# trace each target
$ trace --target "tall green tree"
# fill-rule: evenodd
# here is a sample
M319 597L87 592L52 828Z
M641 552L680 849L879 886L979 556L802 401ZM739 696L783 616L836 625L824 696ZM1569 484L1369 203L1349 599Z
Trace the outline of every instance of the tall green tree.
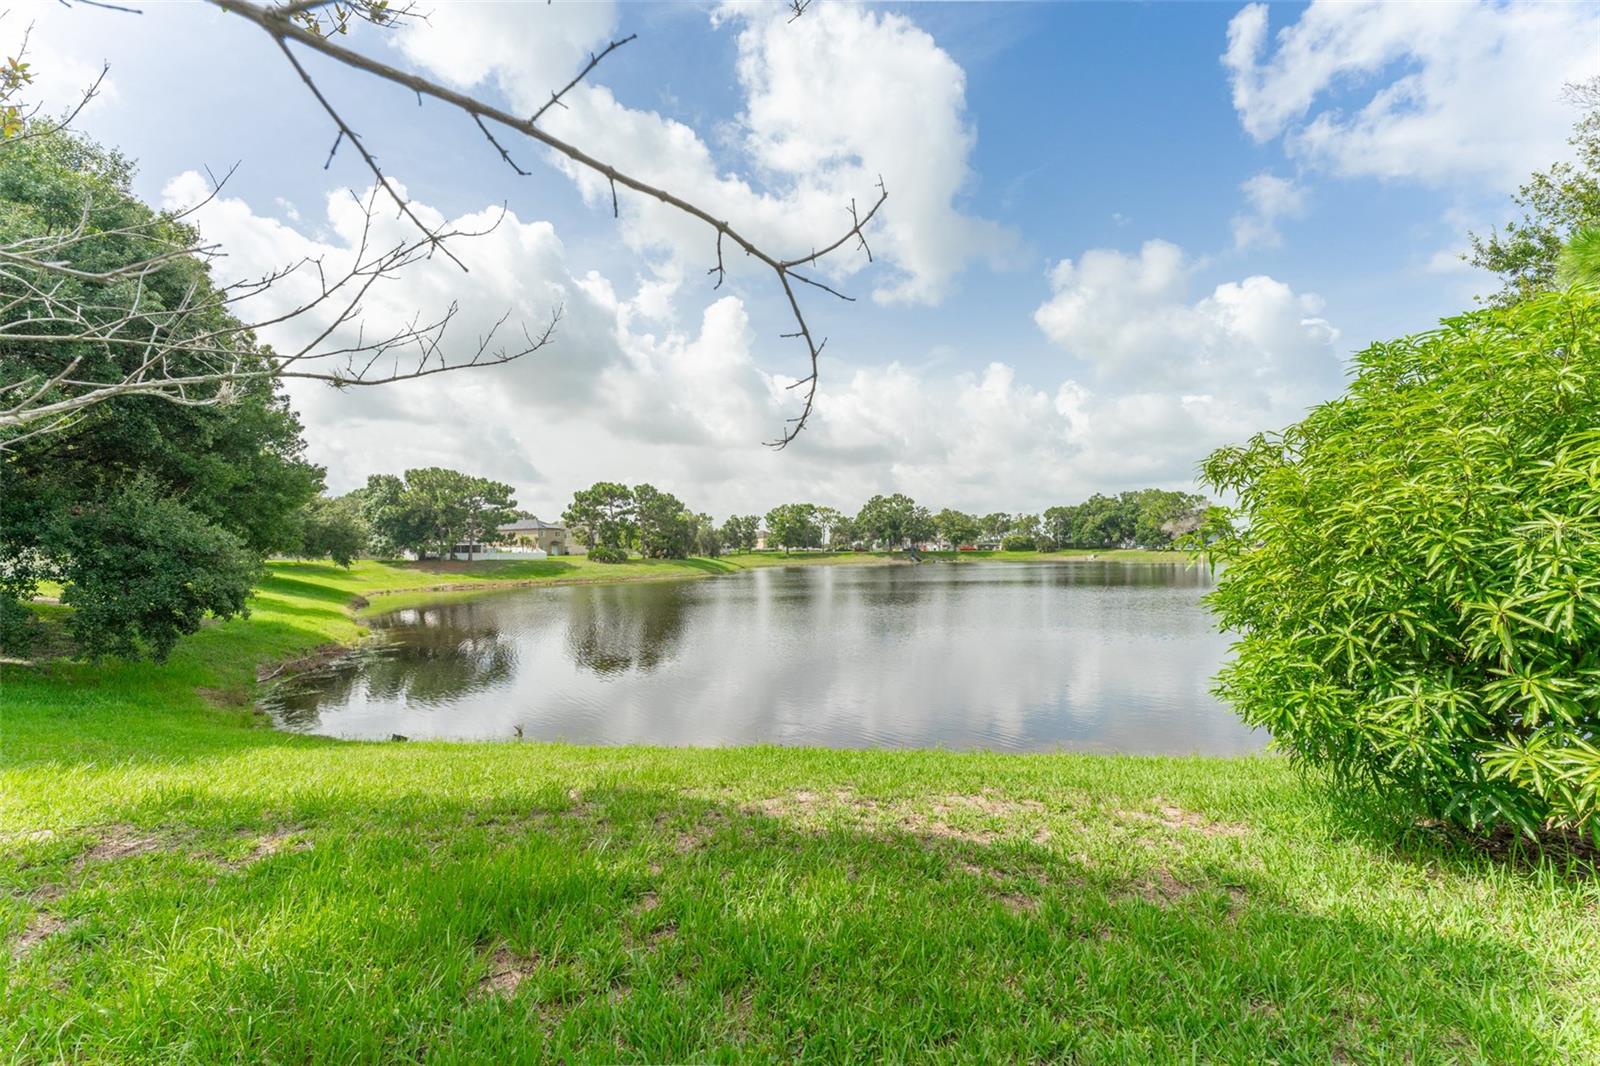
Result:
M597 482L589 488L575 492L572 503L563 511L562 518L569 531L583 539L590 550L600 547L625 552L632 544L637 533L636 506L633 491L623 484L612 482Z
M820 546L836 549L848 549L854 540L854 524L852 518L832 507L818 506L816 510L816 520L821 530Z
M957 510L946 508L938 512L934 517L934 523L939 536L945 540L953 549L973 544L982 533L978 518Z
M457 544L478 544L493 540L498 527L517 518L514 490L509 485L446 468L432 467L407 470L402 479L389 475L372 475L362 497L363 513L376 542L393 550L447 557Z
M822 527L818 521L816 505L806 503L792 503L778 506L768 511L765 520L770 542L784 548L786 555L791 549L820 547L822 540Z
M299 518L299 533L294 552L302 558L328 558L347 569L355 559L368 549L371 532L362 511L362 495L358 492L334 498L315 496L303 506Z
M982 536L998 540L1002 538L1011 531L1012 518L1010 514L1002 512L993 512L982 517L979 521Z
M369 547L379 557L394 557L408 551L421 553L425 549L427 538L426 516L420 509L412 507L407 499L405 482L398 475L370 475L359 496L361 514L369 529Z
M749 551L754 549L758 539L761 521L758 515L731 515L722 526L721 539L727 549L737 551Z
M633 489L637 543L641 555L651 558L686 558L694 549L697 516L688 510L677 497L647 484L641 484Z
M855 521L857 534L893 551L903 547L908 543L930 539L933 534L933 521L926 508L919 507L910 497L899 493L890 495L875 495L864 504Z
M492 538L499 525L512 521L517 514L513 488L507 484L445 468L431 467L406 470L403 504L411 510L425 538L420 546L447 557L455 545L481 543Z
M692 515L692 553L699 556L711 558L719 557L723 552L725 544L723 531L717 527L711 515L703 513Z
M228 407L184 406L153 396L118 396L84 409L70 425L38 436L9 439L0 464L0 614L22 619L41 579L66 582L63 599L76 607L66 620L86 654L163 655L207 615L224 618L245 611L243 595L265 554L295 547L299 509L322 488L323 471L305 459L300 423L271 380L240 381ZM139 260L138 234L170 232L175 245L192 243L193 232L140 202L130 191L133 166L123 157L80 136L44 133L9 142L0 154L0 245L83 227L84 237L64 250L67 267L85 276L66 277L54 299L77 301L107 315L141 317L187 299L218 304L207 321L219 329L238 325L225 311L203 263L189 256L172 256L136 279L97 280L105 265ZM89 379L132 373L142 355L135 348L73 340L48 349L48 359L78 366ZM40 345L11 343L0 335L0 389L28 379L39 370ZM28 331L49 333L59 327L21 284L6 309L8 320L35 318ZM168 354L167 373L204 368L207 356L177 346ZM0 633L10 648L17 634Z

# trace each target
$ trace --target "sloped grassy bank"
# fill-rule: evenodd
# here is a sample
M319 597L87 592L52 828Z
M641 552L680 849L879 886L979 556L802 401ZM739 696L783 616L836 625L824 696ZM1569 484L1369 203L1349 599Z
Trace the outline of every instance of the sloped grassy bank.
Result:
M376 565L276 564L249 619L211 626L182 644L168 664L55 664L0 673L0 1049L8 1059L117 1061L916 1060L1586 1062L1600 1049L1600 894L1593 879L1549 864L1503 864L1423 838L1365 834L1333 816L1281 761L774 749L677 750L520 744L355 744L273 732L250 710L257 668L360 635L349 602L432 584L593 579L585 570L513 563L444 575ZM697 572L698 562L605 568L608 576L641 579Z

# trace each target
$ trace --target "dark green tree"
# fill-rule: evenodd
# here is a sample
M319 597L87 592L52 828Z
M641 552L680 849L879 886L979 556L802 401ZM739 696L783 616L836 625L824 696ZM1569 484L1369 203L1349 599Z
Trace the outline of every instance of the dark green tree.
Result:
M694 551L697 515L688 510L676 496L642 483L633 490L637 543L641 555L650 558L685 558Z
M401 479L388 474L371 476L361 498L362 511L376 545L394 551L448 557L457 544L480 544L492 540L499 526L515 519L517 513L512 486L445 468L433 467L407 470Z
M807 503L791 503L776 507L767 512L765 520L770 542L783 548L786 554L792 549L820 547L822 540L822 528L817 518L817 506Z
M946 508L934 515L934 522L938 535L954 548L973 544L982 533L978 518L957 510Z
M63 583L62 603L72 609L66 622L79 646L91 657L109 654L135 659L144 653L163 661L181 636L195 632L208 615L224 618L247 613L247 601L262 561L238 537L214 525L195 521L193 512L173 501L153 478L135 476L106 499L84 503L70 518L62 516L48 541L61 560L57 574Z
M755 515L731 515L724 524L721 531L722 541L727 550L740 551L752 551L757 543L761 522L760 517Z
M851 517L832 507L818 506L816 510L816 519L821 531L820 544L824 547L839 550L848 550L854 541L854 524Z
M625 484L607 482L598 482L589 488L575 492L573 502L563 511L562 518L569 531L583 540L591 551L598 547L625 554L635 539L637 528L634 494Z
M692 516L692 553L701 557L715 558L720 556L724 549L724 537L723 530L719 529L710 514L697 514Z
M265 554L295 547L300 507L322 487L322 471L304 459L300 424L270 378L238 381L227 407L186 406L153 396L119 395L78 411L74 420L47 433L9 438L0 457L0 598L6 619L23 617L41 579L64 581L80 646L86 654L163 655L179 636L197 627L207 611L224 618L244 610L243 594ZM0 156L0 245L83 227L85 236L62 250L67 268L87 276L62 279L51 297L131 322L185 300L215 305L187 328L236 329L202 262L188 255L174 255L135 278L100 279L100 271L142 258L141 240L166 233L178 247L193 243L193 231L142 204L129 190L132 168L126 159L81 137L46 132L8 143ZM0 388L33 379L43 359L95 380L132 374L142 356L137 348L71 339L52 346L0 339ZM23 285L6 311L10 320L34 318L30 333L64 329ZM183 348L184 335L168 339L167 374L205 369L208 356ZM127 551L124 564L111 565L118 543ZM112 538L93 550L96 536Z
M1003 512L993 512L982 517L979 521L982 536L998 540L1004 537L1011 529L1011 515Z
M859 536L889 550L899 550L908 543L930 539L933 534L933 521L926 508L918 507L910 497L899 493L887 496L877 494L867 501L855 521L856 531Z
M362 511L362 498L359 492L339 497L316 496L305 504L299 516L299 539L294 553L303 558L329 558L340 566L348 568L355 559L367 550L371 532Z

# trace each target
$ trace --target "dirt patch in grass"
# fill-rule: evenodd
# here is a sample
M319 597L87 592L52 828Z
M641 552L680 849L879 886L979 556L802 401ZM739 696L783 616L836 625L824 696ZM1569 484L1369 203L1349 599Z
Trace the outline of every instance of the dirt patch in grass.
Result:
M504 999L512 997L519 986L537 970L538 958L518 955L505 946L496 948L491 957L488 973L478 981L475 993L479 996L492 996Z
M697 821L690 826L677 832L673 839L673 849L677 854L684 855L701 849L709 845L711 841L728 823L727 816L719 810L713 809L702 813ZM657 815L657 828L666 824L667 819L666 815Z
M847 788L828 792L801 790L785 795L766 798L740 807L746 813L789 820L818 821L839 817L869 828L896 830L923 837L987 845L1005 837L1025 836L1041 846L1051 839L1050 829L1039 822L1049 811L1038 801L1006 798L988 790L975 794L951 794L928 801L882 801L858 795ZM1000 821L1000 826L969 823Z
M58 835L54 829L41 829L11 833L0 834L0 844L20 844L45 843L55 839Z
M1187 810L1158 796L1154 798L1155 810L1118 810L1114 812L1118 817L1129 820L1158 824L1169 829L1186 829L1196 831L1208 837L1242 837L1251 832L1246 825L1219 821L1198 813Z
M284 827L255 838L250 851L237 859L224 862L223 866L231 870L241 870L283 851L305 851L312 847L311 841L304 839L296 839L303 831L297 827Z
M40 912L32 918L12 947L12 956L19 960L48 938L61 932L68 928L68 923L54 915L47 912Z
M173 842L156 835L141 832L129 826L119 825L110 827L105 836L78 857L76 863L80 868L90 861L106 861L126 859L170 848Z
M1166 867L1158 867L1155 871L1134 883L1133 891L1135 895L1149 903L1164 907L1169 906L1196 891L1195 887L1177 879Z
M1039 899L1016 892L1002 892L998 898L1013 915L1036 914L1041 905Z

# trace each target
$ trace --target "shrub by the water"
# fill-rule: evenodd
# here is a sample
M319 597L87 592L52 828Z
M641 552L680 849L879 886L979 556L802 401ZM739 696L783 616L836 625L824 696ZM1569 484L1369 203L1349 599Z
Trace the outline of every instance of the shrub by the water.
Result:
M1015 534L1004 537L1001 544L1002 550L1010 552L1023 551L1035 551L1037 546L1035 538L1025 535Z
M625 549L603 545L599 545L588 550L588 558L593 561L601 563L619 563L626 562L629 556Z
M1290 429L1214 453L1203 466L1208 483L1238 496L1237 529L1212 545L1224 566L1211 600L1222 624L1239 634L1236 659L1220 675L1218 692L1292 754L1341 781L1375 789L1410 811L1477 827L1510 824L1530 833L1553 824L1600 834L1600 294L1577 288L1447 320L1434 331L1374 345L1355 357L1358 375L1342 398L1320 406Z

